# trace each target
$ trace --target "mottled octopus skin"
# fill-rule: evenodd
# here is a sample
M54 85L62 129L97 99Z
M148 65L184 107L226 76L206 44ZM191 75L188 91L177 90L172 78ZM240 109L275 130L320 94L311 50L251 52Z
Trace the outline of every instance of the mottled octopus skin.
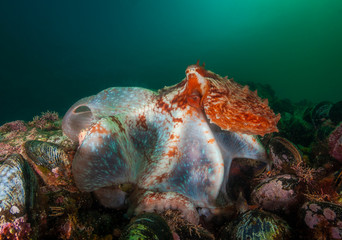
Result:
M73 160L72 170L77 187L82 191L95 192L104 205L117 208L123 206L127 194L119 189L119 184L132 183L138 188L149 192L156 193L151 204L158 205L155 197L159 195L162 203L170 195L174 203L178 197L182 200L176 208L182 209L185 198L196 207L207 208L216 208L218 196L226 197L226 186L230 165L233 158L248 158L266 161L266 152L255 136L277 131L276 125L280 117L275 115L267 105L267 101L262 101L257 94L227 78L223 78L197 65L190 65L186 71L186 78L178 84L162 89L157 92L135 87L116 87L107 89L93 96L82 99L75 103L66 114L63 120L63 132L75 141L79 141L79 147ZM138 205L137 209L143 210L148 200L137 199L132 205Z

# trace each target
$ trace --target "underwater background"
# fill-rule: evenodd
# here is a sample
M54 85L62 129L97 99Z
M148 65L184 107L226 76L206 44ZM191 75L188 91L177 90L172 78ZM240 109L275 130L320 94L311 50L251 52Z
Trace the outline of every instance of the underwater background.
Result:
M314 102L326 100L334 102L341 100L342 77L342 2L330 0L247 1L229 1L177 0L169 1L147 0L85 1L5 1L0 1L0 124L18 119L27 121L47 110L57 111L62 116L75 101L83 97L95 94L106 88L116 86L137 86L153 89L158 89L178 83L185 77L184 72L187 66L199 60L206 63L206 68L224 76L232 77L238 82L251 81L270 85L279 97L297 101L304 99Z

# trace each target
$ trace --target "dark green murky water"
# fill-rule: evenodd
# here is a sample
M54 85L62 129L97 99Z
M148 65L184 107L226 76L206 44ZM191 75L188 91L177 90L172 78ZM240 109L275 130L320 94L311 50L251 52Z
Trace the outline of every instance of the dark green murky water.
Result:
M5 1L0 1L0 124L17 119L31 120L33 116L49 109L57 111L62 115L77 99L96 93L105 88L113 86L138 86L156 89L179 82L184 76L185 68L199 59L205 62L207 67L217 73L234 77L236 81L252 81L270 84L278 96L296 101L306 99L316 102L326 100L334 102L342 100L342 2L338 0L301 0L273 1L269 0L251 1L198 1L174 0L170 1L150 0L77 1Z

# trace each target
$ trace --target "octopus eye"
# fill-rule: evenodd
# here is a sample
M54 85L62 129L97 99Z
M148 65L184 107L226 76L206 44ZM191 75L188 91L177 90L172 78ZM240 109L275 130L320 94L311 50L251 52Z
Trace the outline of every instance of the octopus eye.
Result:
M185 73L188 74L197 72L197 71L200 67L196 65L191 65L186 69Z

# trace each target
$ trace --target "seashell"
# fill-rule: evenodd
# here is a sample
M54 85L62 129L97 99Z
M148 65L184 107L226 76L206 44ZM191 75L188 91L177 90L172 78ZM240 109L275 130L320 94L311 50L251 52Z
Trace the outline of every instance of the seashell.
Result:
M342 206L327 202L309 201L304 204L300 210L300 218L302 219L302 223L306 226L307 233L311 236L311 239L342 239Z
M34 140L30 140L25 143L25 149L28 156L38 165L43 166L51 170L57 167L65 166L70 165L70 163L67 155L62 148L57 145L52 143Z
M274 167L281 170L281 169L285 168L289 165L296 162L300 162L302 159L302 155L301 153L295 145L288 140L284 138L280 137L275 137L270 140L270 141L268 145L269 153L269 155L273 163Z
M247 239L251 240L262 239L266 239L270 240L275 239L291 239L291 229L287 223L287 222L277 216L277 215L260 210L256 209L254 210L250 210L238 216L237 219L227 224L223 229L220 235L219 239L224 240L242 240Z
M167 223L162 217L157 214L153 213L146 213L138 216L132 219L131 223L124 229L122 234L120 240L136 239L147 240L151 239L160 240L164 240L173 239L171 231Z
M5 217L5 221L12 221L17 218L23 216L30 211L33 207L35 200L36 193L37 187L37 182L34 173L28 164L21 155L17 154L11 154L0 166L0 215Z
M293 175L288 174L284 174L269 178L265 179L257 186L255 188L251 195L252 201L256 204L260 206L265 210L274 211L283 211L287 213L298 203L300 194L299 193L299 189L298 178Z
M72 181L71 167L71 163L68 156L63 149L58 145L53 143L45 142L34 140L29 140L24 145L28 160L35 170L47 185L52 186L64 186L65 190L73 191L77 191Z

